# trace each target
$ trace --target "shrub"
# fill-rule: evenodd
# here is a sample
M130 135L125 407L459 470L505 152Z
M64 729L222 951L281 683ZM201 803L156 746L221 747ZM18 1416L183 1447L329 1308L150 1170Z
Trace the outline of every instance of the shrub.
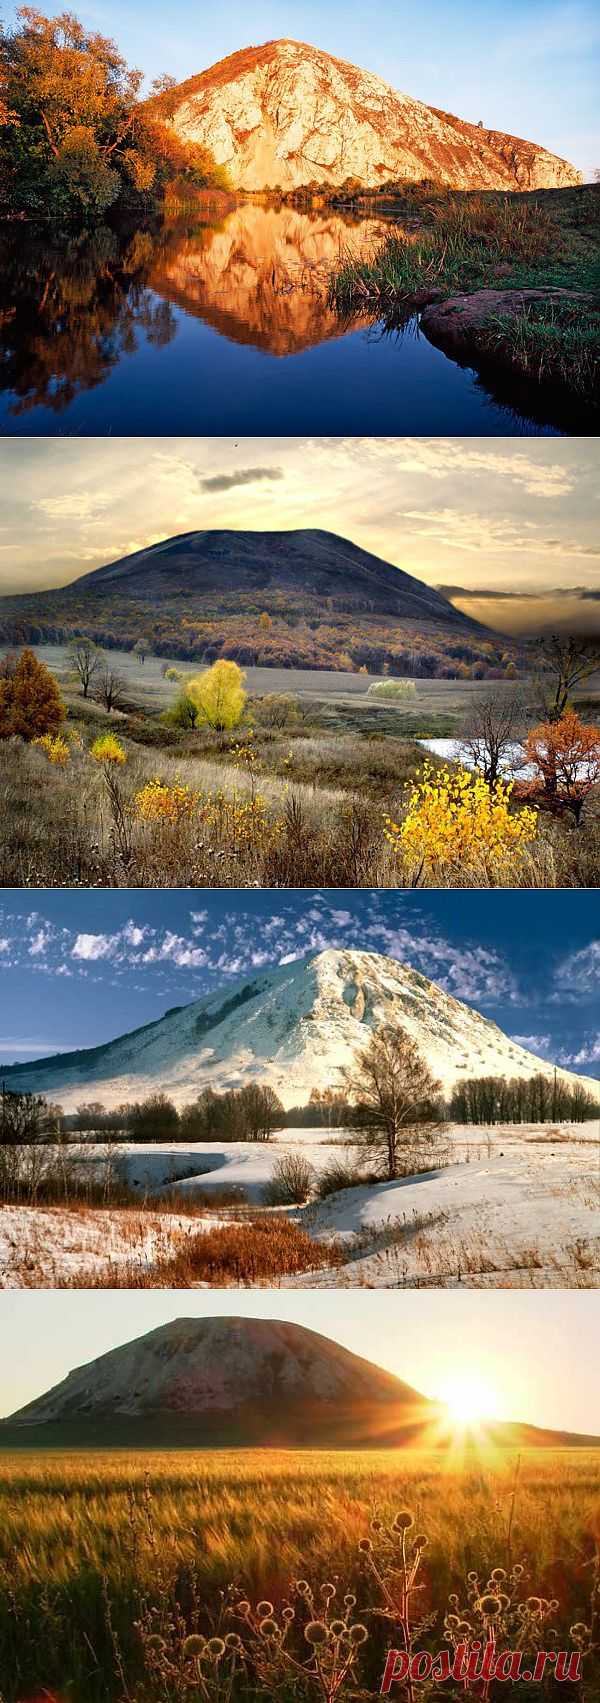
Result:
M366 1180L358 1166L349 1160L340 1159L331 1162L323 1171L319 1173L316 1190L319 1199L323 1199L344 1189L358 1186Z
M127 760L125 751L120 741L113 734L105 734L97 737L90 749L90 754L94 761L101 765L110 765L121 766L125 764Z
M222 1287L271 1283L287 1275L339 1265L341 1256L335 1245L313 1241L306 1231L285 1218L268 1216L220 1226L196 1236L186 1235L178 1252L154 1265L137 1265L118 1272L112 1271L100 1287L138 1287L188 1288L201 1284Z
M368 687L367 696L399 701L414 697L416 693L416 687L414 681L407 679L388 678L381 681L374 682Z
M289 1153L281 1156L275 1164L271 1178L264 1190L264 1198L266 1203L272 1206L284 1206L304 1203L311 1193L314 1181L314 1169L302 1154Z
M46 734L35 738L32 742L34 746L42 750L51 764L63 766L68 762L70 754L69 746L66 740L60 737Z
M409 791L405 818L399 823L386 817L385 836L396 854L403 854L413 885L423 878L433 880L456 873L463 879L474 880L483 868L487 879L506 880L519 865L526 847L536 838L538 817L535 810L525 808L512 815L510 808L512 784L498 781L490 788L482 775L463 770L453 773L447 769L434 770L427 763Z
M167 823L173 827L190 819L198 804L199 794L187 785L176 782L171 786L156 777L135 794L135 804L136 812L140 820L152 823Z

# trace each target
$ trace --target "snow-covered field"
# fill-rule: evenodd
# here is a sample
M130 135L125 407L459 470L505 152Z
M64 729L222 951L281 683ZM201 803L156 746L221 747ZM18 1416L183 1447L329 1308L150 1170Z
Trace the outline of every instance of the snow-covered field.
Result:
M318 1270L282 1280L290 1287L483 1287L600 1287L600 1121L580 1125L479 1128L455 1126L451 1132L451 1163L394 1183L363 1184L288 1211L315 1240L332 1239L343 1247L344 1263L336 1270ZM346 1147L342 1133L298 1129L265 1144L125 1145L118 1148L119 1168L146 1199L175 1190L183 1205L168 1213L159 1207L85 1209L8 1207L0 1208L0 1287L37 1287L97 1280L132 1264L150 1265L173 1252L184 1234L200 1235L236 1213L235 1198L251 1212L262 1206L263 1190L280 1155L302 1149L317 1174L334 1161L355 1158L358 1149ZM83 1161L97 1168L101 1150L90 1148ZM185 1196L195 1213L186 1215Z
M79 1288L98 1278L105 1279L114 1271L117 1282L119 1270L132 1264L152 1267L157 1260L169 1254L182 1236L212 1228L220 1220L148 1211L133 1212L116 1209L79 1209L75 1211L59 1207L3 1206L0 1210L0 1288L49 1288L74 1282Z

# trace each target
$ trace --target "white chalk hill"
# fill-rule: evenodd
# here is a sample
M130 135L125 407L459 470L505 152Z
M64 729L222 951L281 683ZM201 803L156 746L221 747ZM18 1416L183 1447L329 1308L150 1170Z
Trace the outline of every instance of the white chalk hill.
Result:
M8 1067L2 1071L7 1090L40 1092L72 1110L83 1099L95 1098L110 1107L163 1090L180 1106L190 1102L207 1084L219 1091L253 1081L274 1087L286 1107L306 1103L313 1089L341 1086L343 1069L353 1065L372 1034L383 1026L400 1026L413 1038L445 1092L461 1079L494 1076L529 1078L539 1072L552 1077L554 1067L516 1044L493 1023L413 969L389 956L358 950L327 949L236 982L190 1004L168 1010L162 1018L97 1047ZM560 1080L582 1084L600 1100L600 1082L558 1070Z

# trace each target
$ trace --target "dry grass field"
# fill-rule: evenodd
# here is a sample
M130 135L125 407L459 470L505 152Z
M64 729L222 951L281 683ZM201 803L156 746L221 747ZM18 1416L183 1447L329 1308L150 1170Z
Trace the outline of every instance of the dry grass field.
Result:
M354 1597L351 1618L366 1626L356 1674L338 1693L343 1699L377 1695L386 1647L398 1640L399 1628L381 1618L379 1591L367 1545L386 1576L398 1561L398 1533L386 1536L399 1509L410 1510L410 1532L424 1535L414 1619L425 1623L414 1647L435 1650L444 1646L444 1616L455 1591L467 1620L474 1619L473 1572L483 1589L494 1568L503 1568L513 1605L543 1604L525 1612L529 1636L547 1648L550 1625L560 1648L572 1648L571 1625L588 1625L598 1566L600 1455L591 1450L525 1451L521 1456L465 1446L458 1435L445 1451L302 1452L20 1453L0 1455L0 1663L3 1703L57 1695L63 1703L162 1703L167 1699L324 1697L314 1677L290 1680L272 1668L271 1690L261 1677L261 1652L245 1620L228 1612L233 1596L243 1592L253 1609L264 1598L278 1620L286 1600L296 1604L293 1646L303 1663L311 1654L302 1634L302 1603L293 1581L305 1580L324 1613L321 1584L331 1581L340 1613L347 1593ZM226 1691L227 1657L213 1665L212 1689L191 1684L186 1639L237 1632L252 1654ZM579 1703L594 1703L599 1679L597 1654L584 1657ZM537 1689L524 1685L511 1688L511 1694L540 1698L576 1695L568 1685Z

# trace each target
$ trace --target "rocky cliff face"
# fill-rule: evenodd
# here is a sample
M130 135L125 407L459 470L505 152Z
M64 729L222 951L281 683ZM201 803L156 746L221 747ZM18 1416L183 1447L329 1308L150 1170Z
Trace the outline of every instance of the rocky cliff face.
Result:
M374 187L390 179L422 180L426 177L461 189L567 187L581 180L572 166L533 143L468 123L397 92L377 76L300 42L281 40L241 50L179 86L170 122L181 139L200 142L227 171L233 188L254 193L278 187L287 191L311 184L338 187L350 178L367 187Z

